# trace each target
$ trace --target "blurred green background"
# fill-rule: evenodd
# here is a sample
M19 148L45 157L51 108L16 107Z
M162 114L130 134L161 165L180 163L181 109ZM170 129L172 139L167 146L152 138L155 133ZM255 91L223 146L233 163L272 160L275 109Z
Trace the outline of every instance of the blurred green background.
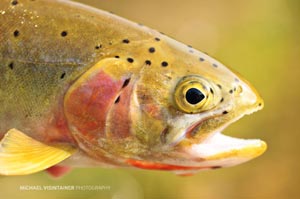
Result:
M253 138L260 138L268 142L268 151L260 157L247 163L231 168L201 172L191 177L179 177L167 172L126 169L76 169L64 177L57 180L50 177L44 172L28 176L16 177L0 177L0 198L41 198L45 199L62 198L84 198L88 199L105 198L121 199L160 198L197 199L270 198L274 199L291 198L299 198L300 173L299 148L300 134L299 130L300 96L300 0L212 0L208 1L198 0L183 1L179 0L153 0L149 1L141 0L79 0L87 4L110 11L129 19L146 25L163 32L176 39L208 53L222 62L240 72L259 90L265 101L265 108L261 111L242 119L225 130L225 134L238 137ZM66 190L56 191L20 191L20 185L79 185L108 186L110 189L93 191L89 190L81 191L70 191Z

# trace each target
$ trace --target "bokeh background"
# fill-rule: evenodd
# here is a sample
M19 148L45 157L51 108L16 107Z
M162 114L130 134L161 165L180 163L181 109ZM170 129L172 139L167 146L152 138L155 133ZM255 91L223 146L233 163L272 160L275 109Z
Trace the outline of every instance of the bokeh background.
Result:
M265 108L261 111L246 117L226 129L225 134L238 137L253 138L261 138L268 143L268 151L260 157L243 165L225 169L201 172L191 177L179 177L167 172L126 169L76 169L64 177L57 180L50 177L44 172L28 176L16 177L0 177L0 199L15 198L41 198L45 199L76 198L94 199L99 198L128 199L153 198L204 199L265 198L276 199L300 197L300 173L299 148L300 130L299 126L300 102L300 1L296 0L212 0L208 1L200 0L98 0L77 0L87 4L110 11L129 19L149 26L209 54L243 74L260 92L265 101ZM109 189L93 191L88 190L82 191L20 191L20 185L78 185L109 186Z

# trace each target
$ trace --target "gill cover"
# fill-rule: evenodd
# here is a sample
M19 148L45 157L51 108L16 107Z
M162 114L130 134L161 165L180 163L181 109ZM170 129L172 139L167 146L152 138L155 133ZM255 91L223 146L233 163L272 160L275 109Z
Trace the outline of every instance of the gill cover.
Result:
M129 135L130 131L130 97L132 90L132 85L130 82L130 65L124 60L113 58L105 58L94 65L86 72L70 87L65 96L64 101L64 109L67 120L74 137L85 151L91 155L102 156L95 151L103 151L104 142L110 139L121 139ZM103 143L99 144L99 139L103 139Z

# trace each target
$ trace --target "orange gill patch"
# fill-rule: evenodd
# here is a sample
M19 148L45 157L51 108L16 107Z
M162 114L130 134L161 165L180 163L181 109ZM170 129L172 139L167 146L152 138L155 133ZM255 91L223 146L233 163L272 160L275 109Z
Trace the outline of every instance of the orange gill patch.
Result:
M74 128L81 133L84 138L89 141L96 141L100 138L106 137L107 133L116 137L123 137L128 135L130 130L129 111L130 96L133 87L128 85L128 79L124 78L120 79L115 79L101 69L95 74L91 74L72 91L65 100L65 113L70 127Z
M133 89L133 85L129 83L130 78L125 81L128 81L128 86L125 82L123 85L123 88L111 109L107 117L106 134L107 136L115 138L123 138L127 137L130 133L131 124L130 111L131 96Z

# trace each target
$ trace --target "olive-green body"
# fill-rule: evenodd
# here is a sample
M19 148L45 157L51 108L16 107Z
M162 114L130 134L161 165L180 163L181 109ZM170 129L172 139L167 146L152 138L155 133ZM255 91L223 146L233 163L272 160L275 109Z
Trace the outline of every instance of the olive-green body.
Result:
M118 56L122 57L124 49L123 39L131 38L131 46L134 45L134 41L150 40L152 34L142 30L136 25L105 12L91 9L83 9L80 7L71 5L67 2L54 1L50 0L39 1L21 0L14 6L10 0L2 0L0 4L0 87L0 133L3 135L8 129L15 128L32 131L31 128L45 118L50 118L56 108L62 109L63 96L70 85L83 73L95 63L104 58ZM135 52L132 47L129 53L126 48L126 54L136 55L140 52Z
M197 146L239 118L262 108L262 101L255 89L242 78L214 59L205 54L155 31L136 23L131 22L106 12L68 1L60 0L1 0L0 5L0 138L10 129L17 129L37 140L47 144L62 142L70 144L97 160L105 162L102 158L104 156L116 165L131 165L144 168L173 170L210 168L233 165L247 160L259 154L266 149L263 144L253 145L249 151L247 147L237 150L233 147L223 151L223 145L211 148L221 149L214 155L198 150ZM201 102L188 103L187 92L190 87L205 95ZM106 81L96 80L100 86L91 87L94 77L103 77ZM112 97L108 85L119 86L114 92ZM241 156L240 161L231 160L237 156ZM99 124L99 128L90 129L95 124ZM103 107L103 116L100 110L96 107ZM174 167L169 165L179 165L183 167ZM94 102L95 108L89 107ZM135 160L155 163L137 162Z

